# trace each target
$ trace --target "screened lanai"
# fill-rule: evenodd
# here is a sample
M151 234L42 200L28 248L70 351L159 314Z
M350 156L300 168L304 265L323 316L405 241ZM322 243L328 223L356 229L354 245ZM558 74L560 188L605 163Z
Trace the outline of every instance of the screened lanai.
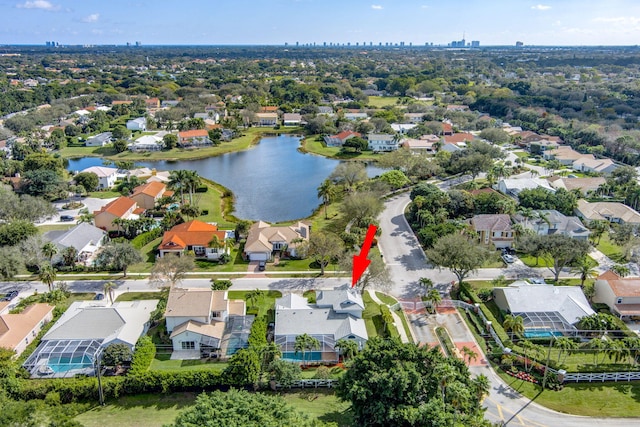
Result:
M100 341L92 340L68 339L70 340L50 340L42 342L22 366L31 373L32 377L72 377L78 374L92 374L94 369L94 363L95 355L100 347Z

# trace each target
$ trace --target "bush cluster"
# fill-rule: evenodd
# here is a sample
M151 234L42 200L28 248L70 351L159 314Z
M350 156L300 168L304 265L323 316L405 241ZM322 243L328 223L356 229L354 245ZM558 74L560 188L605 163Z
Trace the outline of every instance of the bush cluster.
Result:
M136 345L132 360L131 369L131 374L139 374L147 372L156 354L156 347L149 336L143 336L138 341Z

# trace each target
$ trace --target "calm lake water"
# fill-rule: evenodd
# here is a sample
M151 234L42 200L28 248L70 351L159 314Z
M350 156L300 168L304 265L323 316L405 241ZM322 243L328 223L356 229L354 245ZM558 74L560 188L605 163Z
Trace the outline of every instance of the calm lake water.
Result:
M175 161L136 162L136 166L144 166L161 170L170 170L185 169L197 171L199 175L219 183L232 190L235 196L235 215L241 219L262 220L270 222L277 222L308 217L321 202L317 197L317 187L325 180L340 162L315 155L298 152L300 137L281 135L276 137L263 138L260 142L249 150L231 153L199 160ZM104 159L93 157L69 160L68 169L74 171L82 170L88 167L102 165ZM371 176L379 175L383 170L374 166L367 166L367 173Z

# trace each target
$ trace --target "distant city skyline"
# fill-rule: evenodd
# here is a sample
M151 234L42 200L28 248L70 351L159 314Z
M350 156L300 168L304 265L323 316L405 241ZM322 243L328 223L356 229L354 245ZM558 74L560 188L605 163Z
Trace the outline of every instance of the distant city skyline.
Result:
M640 2L636 0L447 0L340 0L239 0L227 2L209 0L163 1L133 0L92 1L88 0L0 0L0 14L4 25L0 29L0 44L45 44L48 40L64 45L93 44L134 44L137 40L143 45L220 45L231 44L244 45L325 44L377 45L386 43L422 46L426 43L443 46L465 38L467 43L479 40L480 46L499 45L515 45L518 40L526 45L572 46L605 45L640 45Z

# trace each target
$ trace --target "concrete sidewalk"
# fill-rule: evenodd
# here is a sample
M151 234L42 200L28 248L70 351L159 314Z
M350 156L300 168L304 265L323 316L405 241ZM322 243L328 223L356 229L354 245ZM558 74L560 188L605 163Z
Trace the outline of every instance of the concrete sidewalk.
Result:
M393 318L402 343L406 343L411 342L407 336L406 332L403 325L402 320L398 314L394 310L389 310ZM373 301L380 305L384 305L388 307L388 304L385 303L378 298L375 292L376 291L368 290L367 291L369 294Z

